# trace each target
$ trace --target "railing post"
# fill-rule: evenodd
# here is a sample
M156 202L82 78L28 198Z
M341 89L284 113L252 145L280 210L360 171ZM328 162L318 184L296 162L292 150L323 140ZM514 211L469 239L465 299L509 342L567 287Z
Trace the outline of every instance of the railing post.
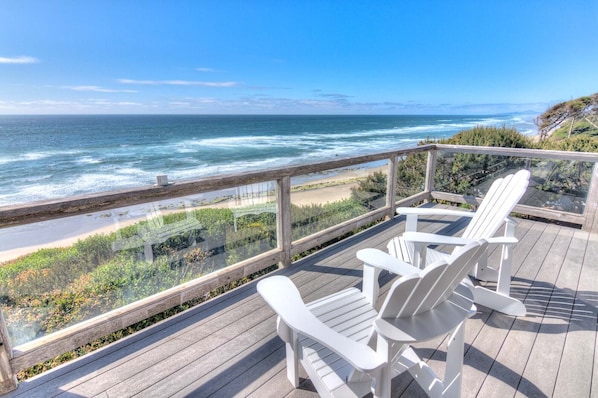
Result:
M290 195L291 189L291 180L290 176L286 176L277 180L277 218L277 240L278 248L282 250L284 254L283 259L280 263L280 267L288 267L291 263L291 244L292 240L291 231L291 199Z
M396 196L397 186L398 162L397 156L394 156L389 159L387 174L387 185L386 202L389 208L387 218L391 219L394 217L396 210L396 204L397 200Z
M16 375L13 371L10 361L13 357L12 352L12 348L9 341L5 320L1 310L0 311L0 394L4 394L17 388L17 379Z
M582 230L587 231L592 231L598 215L598 162L595 162L593 167L592 178L590 184L585 206L584 211L584 219L582 227Z
M428 152L426 172L424 192L428 193L428 201L432 199L432 195L431 194L434 189L434 179L436 166L437 150L433 149Z

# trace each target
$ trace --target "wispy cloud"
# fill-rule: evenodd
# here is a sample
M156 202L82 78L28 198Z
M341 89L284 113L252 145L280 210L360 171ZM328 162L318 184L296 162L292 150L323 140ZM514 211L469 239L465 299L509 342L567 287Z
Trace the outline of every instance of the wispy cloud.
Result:
M207 73L216 72L216 70L212 68L204 67L200 67L195 69L198 71Z
M165 94L161 89L160 98L143 98L136 102L97 97L68 100L46 99L23 101L7 101L0 99L0 114L64 113L179 113L218 114L244 113L249 114L370 114L489 114L508 112L534 111L538 108L547 109L546 104L523 104L493 103L481 104L455 103L426 103L414 101L397 102L389 101L370 102L360 101L355 97L338 93L323 93L315 90L316 95L295 98L283 96L273 96L257 93L232 98L210 97L178 97ZM81 91L104 93L106 89L96 86L74 86L61 88L73 89L77 88Z
M97 86L69 86L65 88L67 88L76 91L86 91L106 93L136 93L137 91L138 90L118 89L113 89L105 88Z
M208 104L221 104L221 101L214 98L205 98L199 97L201 98L185 98L171 101L167 104L174 107L180 107L197 108L198 106L202 106Z
M76 101L45 99L26 101L0 101L0 114L58 114L67 114L96 113L100 114L111 113L124 113L148 111L152 106L142 103L126 101L111 101L103 99L94 99L92 98Z
M513 112L530 112L540 114L553 104L552 103L546 102L537 102L533 103L491 103L469 104L458 104L450 105L450 110L455 114L465 113L474 114L510 113Z
M118 107L125 106L143 106L144 104L138 102L124 101L111 101L103 99L89 99L87 103L98 106Z
M37 63L40 61L39 60L33 57L27 56L19 56L17 57L0 57L0 64L28 64Z
M2 101L0 104L6 107L11 106L25 106L36 105L53 106L70 105L73 103L69 101L65 101L46 99L41 100L19 101Z
M329 94L322 94L319 96L323 97L335 99L339 99L345 100L353 97L348 95L335 93L331 93Z
M240 84L237 82L211 82L199 81L177 80L144 80L122 79L118 79L117 82L124 84L151 85L163 85L186 86L192 86L215 87L234 87Z

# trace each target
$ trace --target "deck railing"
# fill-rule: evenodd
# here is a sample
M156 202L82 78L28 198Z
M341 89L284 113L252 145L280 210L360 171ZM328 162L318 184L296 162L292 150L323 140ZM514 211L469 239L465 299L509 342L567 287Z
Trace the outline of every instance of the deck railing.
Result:
M178 181L173 184L142 187L29 204L0 207L0 229L11 231L15 227L124 208L153 202L173 200L192 195L231 191L241 187L268 182L275 184L272 197L275 201L276 247L189 281L47 335L16 345L10 341L4 317L0 317L0 394L16 387L16 373L33 365L52 358L207 293L228 283L278 263L288 267L293 257L378 221L394 218L396 206L407 206L436 199L460 203L476 202L471 196L443 191L444 187L435 186L438 171L454 160L456 155L470 154L503 157L523 167L534 169L537 176L548 172L549 162L576 162L584 165L585 188L581 198L577 198L582 207L576 211L548 206L546 197L541 195L534 200L541 205L530 205L524 201L514 209L519 214L580 225L582 229L592 230L598 204L598 154L587 153L429 144L416 147L304 165L218 176L186 181ZM384 205L369 207L367 212L324 228L306 236L293 237L292 218L294 190L297 184L291 181L315 174L359 167L366 167L383 172L387 179ZM427 156L426 169L421 171L426 179L414 195L404 198L396 197L399 160L408 155ZM488 167L484 172L486 179L506 173L509 166ZM153 242L140 232L135 239L140 239L151 253ZM155 233L151 237L157 242L164 238ZM551 197L564 195L552 192ZM122 242L120 248L125 248L126 244ZM541 182L546 177L538 177Z

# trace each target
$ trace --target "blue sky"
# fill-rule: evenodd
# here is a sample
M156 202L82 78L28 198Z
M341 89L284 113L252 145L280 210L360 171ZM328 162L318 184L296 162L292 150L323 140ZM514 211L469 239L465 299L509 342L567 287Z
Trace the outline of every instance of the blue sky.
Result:
M598 92L598 0L495 0L475 1L394 0L390 1L274 0L155 1L105 0L0 0L0 114L131 113L244 114L478 114L520 111L542 111L554 103Z

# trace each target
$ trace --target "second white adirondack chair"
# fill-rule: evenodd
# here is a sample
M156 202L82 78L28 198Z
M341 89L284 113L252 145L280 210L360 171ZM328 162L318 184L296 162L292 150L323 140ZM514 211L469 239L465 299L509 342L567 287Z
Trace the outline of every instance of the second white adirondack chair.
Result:
M488 245L483 239L461 248L447 260L442 260L422 270L405 263L377 249L360 250L357 255L364 263L364 269L375 268L390 269L403 276L393 283L379 312L374 309L375 296L355 288L349 288L306 305L291 280L283 276L268 277L258 283L258 292L278 315L277 332L286 344L287 376L295 388L299 385L298 366L300 361L321 397L361 397L373 391L374 397L390 397L391 378L407 370L430 396L440 397L447 396L456 397L460 395L464 347L463 322L475 312L472 294L468 287L460 283ZM443 380L414 352L412 344L437 338L449 334L445 375ZM375 273L369 272L363 274L368 283L378 284L378 280L369 280Z
M391 240L388 245L389 253L404 261L423 267L440 259L450 255L427 247L429 245L463 245L476 239L484 238L491 244L502 244L502 252L500 266L496 269L487 266L487 256L483 256L472 272L472 276L480 280L497 282L496 290L471 285L477 303L509 315L522 316L526 315L526 308L522 302L510 296L512 248L518 242L514 235L516 223L508 216L524 194L529 183L530 171L522 170L494 181L476 212L430 208L398 208L396 213L406 215L406 228L404 234ZM472 218L461 237L453 237L434 234L417 232L418 216L428 216L431 215L467 217ZM494 235L504 225L504 235L498 238Z

